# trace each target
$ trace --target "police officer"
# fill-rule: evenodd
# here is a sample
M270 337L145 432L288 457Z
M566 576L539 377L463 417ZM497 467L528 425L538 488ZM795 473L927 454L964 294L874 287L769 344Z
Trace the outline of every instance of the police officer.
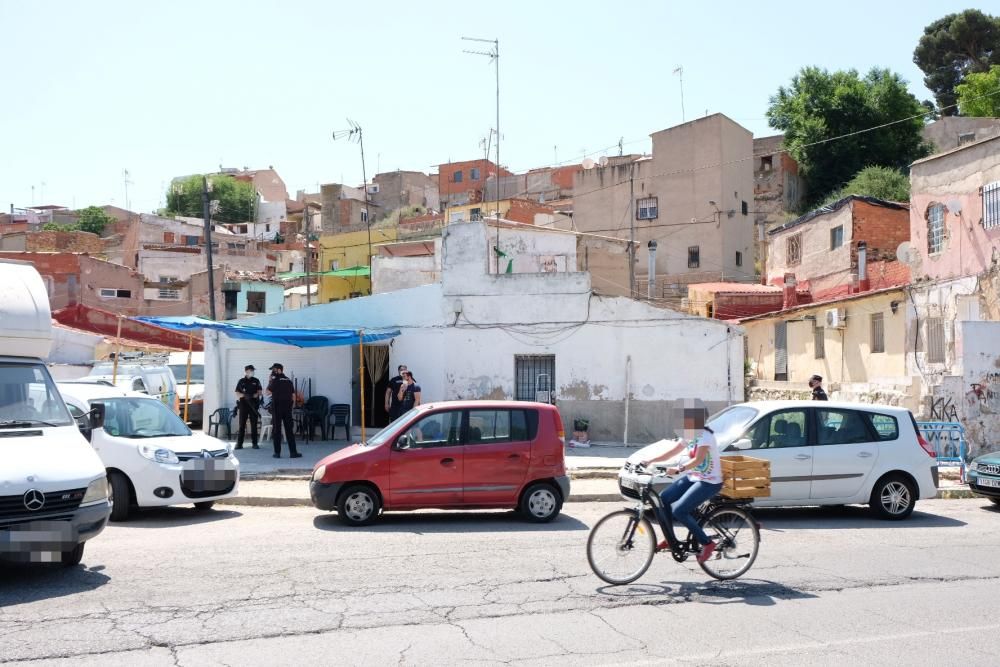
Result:
M291 459L303 456L297 450L294 433L292 409L294 404L294 384L283 372L283 364L275 363L270 368L271 378L267 387L267 393L272 399L271 405L273 412L272 431L274 450L273 458L280 458L281 444L281 431L283 425L287 437Z
M253 449L259 449L258 438L259 400L263 389L261 383L254 375L255 369L253 365L247 365L244 370L245 374L238 382L235 389L237 403L239 426L237 442L235 448L242 449L245 436L246 421L250 420L252 445Z
M812 391L812 400L827 401L828 397L821 385L823 378L818 375L813 375L810 379L808 384Z

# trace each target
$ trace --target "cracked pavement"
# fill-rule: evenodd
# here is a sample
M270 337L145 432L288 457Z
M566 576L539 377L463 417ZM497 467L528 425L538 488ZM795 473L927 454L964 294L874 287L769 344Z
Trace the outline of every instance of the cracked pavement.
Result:
M589 527L619 503L569 503L556 523L538 527L507 512L389 514L375 527L348 530L334 516L308 508L227 508L205 514L179 507L143 513L138 520L113 525L89 545L79 568L0 566L0 663L31 666L134 665L194 667L232 665L298 665L307 660L340 665L516 664L521 665L696 664L736 665L892 663L991 665L1000 653L1000 624L990 612L1000 594L1000 511L979 500L924 500L910 520L893 524L870 519L864 508L758 511L763 528L761 550L753 569L739 581L714 583L693 563L678 564L661 553L641 580L627 586L607 587L590 572L584 550Z

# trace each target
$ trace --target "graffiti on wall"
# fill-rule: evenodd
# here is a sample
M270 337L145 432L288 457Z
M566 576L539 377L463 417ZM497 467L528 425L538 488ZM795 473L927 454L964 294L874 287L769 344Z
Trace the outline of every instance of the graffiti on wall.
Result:
M978 416L982 414L995 414L1000 413L1000 372L991 372L986 374L976 383L972 383L970 391L966 394L967 410L971 416Z
M954 422L959 420L958 413L956 408L950 396L932 396L928 398L929 404L930 421L941 421Z

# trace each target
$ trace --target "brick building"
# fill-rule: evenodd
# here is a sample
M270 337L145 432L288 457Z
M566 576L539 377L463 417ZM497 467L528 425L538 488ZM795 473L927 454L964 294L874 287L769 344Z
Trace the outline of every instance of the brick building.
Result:
M96 234L80 231L21 231L0 235L0 250L7 251L50 252L72 252L96 254L102 254L106 245Z
M0 253L0 257L28 262L35 266L42 277L48 291L51 309L55 310L79 304L129 314L144 314L143 303L143 280L141 275L130 268L95 258L85 254L69 252L25 252L7 251Z
M485 158L477 160L447 163L439 165L438 178L438 188L441 207L460 205L484 201L487 179L496 178L499 173L499 178L513 176L513 173L501 167L498 169L495 163Z

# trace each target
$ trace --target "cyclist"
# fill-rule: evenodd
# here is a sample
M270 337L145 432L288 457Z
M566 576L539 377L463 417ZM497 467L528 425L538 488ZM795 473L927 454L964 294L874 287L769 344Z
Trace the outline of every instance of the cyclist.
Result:
M681 475L661 495L664 506L670 506L674 517L689 529L702 547L696 559L699 563L707 560L717 548L691 514L705 501L716 495L722 489L722 474L719 450L713 431L705 425L705 409L685 406L683 410L683 435L674 446L663 453L643 462L644 466L672 459L687 448L689 460L679 465L667 468L669 475ZM668 545L665 540L657 546L658 550L666 549Z

